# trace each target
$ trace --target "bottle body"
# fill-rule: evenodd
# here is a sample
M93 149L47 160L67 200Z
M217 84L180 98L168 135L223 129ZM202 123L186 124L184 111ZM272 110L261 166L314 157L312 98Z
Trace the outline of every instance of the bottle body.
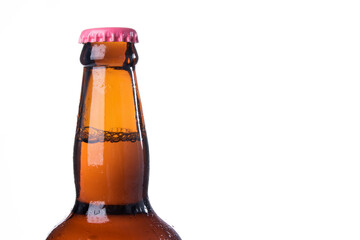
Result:
M125 42L110 42L98 43L85 43L80 59L84 67L84 72L74 150L74 170L76 190L76 203L70 216L49 235L48 240L80 240L100 239L104 240L131 239L176 240L180 238L174 230L157 216L151 207L147 195L149 172L149 155L147 138L136 78L135 67L138 57L134 44Z
M155 214L138 214L133 216L111 215L107 216L106 221L99 221L96 223L88 221L88 216L84 215L72 214L66 221L61 224L49 235L48 240L128 240L142 240L146 239L153 240L175 240L180 239L176 232L163 221Z

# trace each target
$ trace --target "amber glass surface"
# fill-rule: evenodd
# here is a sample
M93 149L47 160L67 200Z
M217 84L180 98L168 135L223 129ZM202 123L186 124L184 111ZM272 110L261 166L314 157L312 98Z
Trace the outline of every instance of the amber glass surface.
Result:
M74 168L76 191L76 201L73 210L67 219L53 230L47 239L52 240L175 240L181 239L176 232L156 215L149 202L147 193L149 173L149 159L147 139L136 78L135 68L138 58L134 43L115 42L117 43L106 42L108 43L88 43L84 45L80 59L84 67L83 79L74 151Z

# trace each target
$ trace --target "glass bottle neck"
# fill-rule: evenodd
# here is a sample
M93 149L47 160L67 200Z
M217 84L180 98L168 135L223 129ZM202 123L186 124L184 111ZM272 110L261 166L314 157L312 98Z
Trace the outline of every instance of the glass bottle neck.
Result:
M112 205L122 205L138 203L147 199L148 174L149 170L147 140L134 68L137 61L137 55L134 45L130 43L93 43L85 44L80 59L84 67L83 83L79 110L77 130L74 151L74 165L77 200L82 203Z
M134 43L118 42L104 42L100 43L85 43L80 57L80 61L85 67L94 66L120 67L126 68L132 67L134 68L138 60L138 55Z

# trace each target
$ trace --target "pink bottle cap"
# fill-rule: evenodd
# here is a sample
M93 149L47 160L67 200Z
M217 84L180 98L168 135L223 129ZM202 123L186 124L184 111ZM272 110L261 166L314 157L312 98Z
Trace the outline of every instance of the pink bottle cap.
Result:
M82 31L81 35L79 39L79 43L98 42L123 42L138 43L138 36L135 30L130 28L124 28L114 27L112 28L97 28L87 29L83 31Z

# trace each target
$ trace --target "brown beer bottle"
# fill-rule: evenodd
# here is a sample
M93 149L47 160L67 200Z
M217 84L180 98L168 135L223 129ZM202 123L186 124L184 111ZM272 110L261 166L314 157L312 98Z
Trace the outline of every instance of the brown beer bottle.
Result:
M82 87L74 149L74 168L76 191L76 203L71 213L66 220L55 228L46 240L177 240L181 239L176 232L156 215L148 200L149 156L147 139L135 71L135 66L138 60L138 56L134 45L138 40L135 30L127 28L99 28L84 30L81 35L80 42L84 44L80 59L84 67Z

